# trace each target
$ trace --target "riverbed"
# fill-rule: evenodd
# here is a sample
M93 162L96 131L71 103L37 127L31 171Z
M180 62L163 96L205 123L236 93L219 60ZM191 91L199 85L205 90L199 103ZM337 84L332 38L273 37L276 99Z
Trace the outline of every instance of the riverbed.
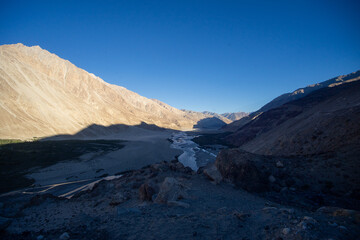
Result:
M182 150L183 152L178 158L179 162L181 162L185 167L189 167L196 172L200 167L206 166L209 162L214 162L219 151L219 148L206 148L206 149L199 147L200 146L191 140L197 136L195 135L190 135L185 132L177 132L172 134L171 138L172 142L171 146L172 148Z

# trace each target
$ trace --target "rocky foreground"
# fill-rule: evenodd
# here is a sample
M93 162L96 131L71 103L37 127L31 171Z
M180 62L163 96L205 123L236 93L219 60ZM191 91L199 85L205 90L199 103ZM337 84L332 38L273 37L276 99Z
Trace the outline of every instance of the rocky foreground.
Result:
M139 170L123 173L122 177L109 181L102 181L89 190L81 192L69 199L56 197L48 194L38 195L21 195L1 198L0 213L1 239L335 239L356 239L360 234L360 213L354 210L319 205L318 201L306 198L303 192L294 188L281 191L263 187L273 182L273 178L265 179L257 189L256 182L260 180L252 167L246 168L234 178L228 165L221 168L219 159L216 163L220 171L213 164L194 172L175 160L145 167ZM248 190L260 190L255 193L246 192L235 180L250 180L254 183ZM295 204L294 198L304 204Z

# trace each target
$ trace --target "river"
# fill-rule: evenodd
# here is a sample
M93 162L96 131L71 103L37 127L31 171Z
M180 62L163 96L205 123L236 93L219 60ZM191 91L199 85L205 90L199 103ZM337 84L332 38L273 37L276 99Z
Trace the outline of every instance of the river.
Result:
M183 132L177 132L172 135L171 139L173 142L171 147L177 149L184 151L178 158L179 162L181 162L185 167L189 167L196 172L200 167L204 166L210 162L214 162L216 158L217 154L219 150L217 149L213 150L213 151L205 149L198 147L200 146L191 140L197 136L190 136Z

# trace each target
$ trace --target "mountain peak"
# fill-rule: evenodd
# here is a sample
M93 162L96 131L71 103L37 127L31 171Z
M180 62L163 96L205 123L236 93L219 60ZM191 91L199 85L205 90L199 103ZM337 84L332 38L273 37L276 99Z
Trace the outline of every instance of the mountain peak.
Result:
M211 117L209 115L196 112L184 112L159 101L146 98L123 87L107 83L95 75L77 67L73 64L45 50L38 46L29 47L19 43L17 44L0 46L0 92L0 123L0 135L4 138L25 138L40 137L59 134L74 134L92 124L96 124L106 126L118 124L131 125L138 125L143 122L147 124L154 124L160 127L181 130L190 130L202 119Z

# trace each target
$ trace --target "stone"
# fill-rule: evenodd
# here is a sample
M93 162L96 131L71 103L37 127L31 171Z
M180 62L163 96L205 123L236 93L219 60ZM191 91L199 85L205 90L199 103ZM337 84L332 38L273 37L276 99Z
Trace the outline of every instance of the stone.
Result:
M163 168L162 164L155 164L151 165L152 170L159 171L161 171L162 173L163 169L161 168Z
M218 184L222 181L222 177L220 173L214 164L210 164L206 166L203 171L203 174L209 178L212 181L216 184Z
M183 197L184 197L185 193L183 187L179 182L179 181L172 177L166 177L161 185L160 190L155 200L156 203L166 203L169 201L176 201Z
M274 176L272 175L270 175L268 179L270 183L274 183L276 180Z
M344 226L339 226L339 229L346 231L347 231L347 228Z
M294 213L294 209L288 208L280 208L279 210L283 213L293 214Z
M318 222L314 219L312 217L304 216L302 220L298 225L301 229L305 230L307 229L311 229L316 225L317 225Z
M317 221L313 218L308 216L304 216L303 219L304 220L309 221L307 222L317 223Z
M70 239L70 237L68 233L66 232L65 232L58 238L61 240L66 240Z
M156 193L152 195L152 201L155 202L156 197L157 199L157 194Z
M333 222L328 222L329 225L333 227L337 227L339 225L337 223Z
M262 210L263 212L268 213L275 211L276 211L279 209L275 207L264 207Z
M186 203L179 201L169 201L166 203L170 206L174 206L186 208L188 208L191 206L187 203Z
M333 207L325 206L320 208L316 211L318 212L332 216L337 217L345 217L351 219L356 223L359 224L360 222L360 212L355 210L346 209L337 207Z
M234 216L236 216L240 221L244 221L251 216L250 214L246 213L240 213L236 211L234 212Z
M260 192L265 190L267 186L266 180L264 181L267 177L260 169L256 163L260 164L259 161L261 157L255 154L249 153L239 149L228 149L220 151L216 159L215 165L218 170L223 178L229 180L237 186L251 192Z
M139 189L139 197L141 201L152 201L152 197L155 193L155 191L153 187L149 184L147 183L145 183L141 185Z
M129 196L124 192L120 192L116 193L116 194L112 196L111 201L109 204L111 206L116 206L124 202L129 199Z
M283 228L282 231L283 234L286 235L290 233L290 228Z
M284 166L282 162L281 161L277 161L276 163L276 167L281 168L285 167Z

